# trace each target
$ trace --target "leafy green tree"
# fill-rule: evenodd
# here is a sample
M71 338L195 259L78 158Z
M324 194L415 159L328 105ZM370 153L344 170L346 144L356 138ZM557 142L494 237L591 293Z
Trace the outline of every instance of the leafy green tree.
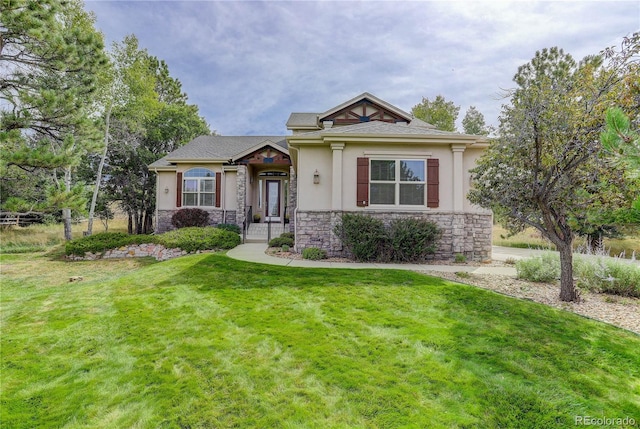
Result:
M456 130L455 122L458 116L460 108L450 101L446 101L442 95L438 95L433 101L423 97L421 102L413 107L411 112L413 116L435 126L439 130L455 132Z
M158 64L144 52L140 50L137 38L133 35L127 35L121 44L114 43L110 56L109 67L105 67L100 75L101 81L98 103L103 112L104 124L104 145L95 176L94 190L90 206L87 231L88 236L92 234L94 214L102 182L102 173L108 154L111 129L111 118L113 113L120 119L120 123L131 130L139 132L144 129L144 123L154 117L161 108L160 96L155 90L156 80L152 69Z
M500 121L500 137L485 153L472 173L475 187L468 195L471 201L483 207L492 209L500 216L506 216L510 230L517 231L529 226L536 228L558 248L561 264L560 299L564 301L576 301L578 297L573 281L572 247L575 235L575 219L581 214L604 202L622 198L620 189L607 185L607 177L603 173L614 168L602 168L601 149L599 137L604 125L602 118L609 102L623 91L622 87L640 50L640 37L636 36L623 42L621 50L610 56L601 55L588 57L579 63L559 48L544 49L538 52L530 62L520 67L514 79L518 87L511 94L511 105L504 106Z
M53 181L39 205L49 211L62 209L65 222L65 239L71 239L71 210L81 208L81 187L73 184L72 174L83 154L96 148L96 131L90 118L89 103L95 92L97 71L106 63L101 34L95 30L93 17L84 11L81 1L26 0L2 2L0 18L0 61L4 67L0 82L0 142L2 146L2 162L6 168L17 167L31 174L40 169L48 171Z
M466 112L464 117L462 121L463 129L465 134L476 135L481 135L485 136L489 134L491 130L487 126L485 122L484 115L477 110L475 106L471 106Z
M165 62L149 55L145 49L140 48L137 38L132 35L126 37L122 43L115 44L111 54L113 66L113 78L107 86L111 98L107 98L105 113L105 140L108 144L103 160L91 159L87 164L99 170L102 163L109 180L97 180L108 200L117 201L128 216L130 233L152 233L152 221L155 210L155 178L148 170L148 165L199 135L210 133L209 127L199 115L197 106L187 104L187 96L183 93L180 82L171 76ZM96 177L97 171L84 172L87 177Z

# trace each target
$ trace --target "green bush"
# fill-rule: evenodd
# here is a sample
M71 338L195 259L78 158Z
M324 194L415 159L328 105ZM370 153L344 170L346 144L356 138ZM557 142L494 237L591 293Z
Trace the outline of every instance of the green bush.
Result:
M574 274L578 279L578 286L596 292L601 292L614 294L623 296L640 297L640 267L634 264L615 259L597 258L599 259L575 258L574 263Z
M466 255L459 253L455 255L454 262L459 263L466 263L467 261Z
M240 244L240 236L233 232L213 227L188 227L170 231L158 236L158 242L168 248L179 248L188 252L192 252L205 250L231 249Z
M222 224L217 224L216 227L217 228L233 232L237 234L241 234L241 229L238 225L234 224L228 224L220 223Z
M437 226L433 223L425 220L413 219L398 219L391 222L388 234L391 253L390 256L391 260L397 262L414 262L423 261L427 255L435 253L437 246L437 241L440 237L441 233Z
M295 234L292 232L285 232L281 234L280 237L291 238L289 239L295 240Z
M516 262L517 278L535 282L551 282L558 279L560 276L560 263L558 255L550 253L545 253L540 256L520 260Z
M311 247L303 249L302 255L303 259L313 260L317 260L326 259L327 257L327 252L323 249L322 249L315 247Z
M100 253L113 249L134 244L156 243L158 236L144 235L131 235L120 232L104 232L69 241L65 245L65 255L71 255L84 256L85 252Z
M174 227L179 229L189 227L204 227L208 225L209 219L209 214L208 212L198 208L184 208L186 209L181 209L174 213L171 219L171 222Z
M415 219L401 219L393 220L387 229L381 220L366 215L356 214L344 214L341 221L333 231L341 238L344 245L357 261L404 262L414 262L423 261L427 255L434 253L437 247L437 242L441 235L440 229L433 223L425 220Z
M345 213L342 217L341 222L337 224L334 230L335 234L340 237L344 245L357 261L365 262L383 259L387 252L389 239L386 231L383 222L370 216Z
M274 238L269 241L269 246L272 247L281 247L284 245L290 246L288 247L294 246L294 239L292 238L281 235L281 236Z

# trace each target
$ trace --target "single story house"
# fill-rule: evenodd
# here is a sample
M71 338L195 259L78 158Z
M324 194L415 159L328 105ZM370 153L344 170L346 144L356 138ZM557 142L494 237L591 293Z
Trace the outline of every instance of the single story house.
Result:
M343 213L362 213L388 221L403 217L427 219L436 223L443 232L436 257L449 258L461 253L471 260L491 259L492 213L471 204L466 197L471 185L469 171L488 144L486 137L441 131L367 92L321 113L291 113L286 125L291 134L287 136L201 136L150 165L149 169L157 174L157 201L156 232L163 232L172 228L171 217L180 208L196 207L209 211L211 224L233 223L246 228L254 221L283 224L294 232L297 252L307 247L321 247L333 256L344 255L345 251L340 240L333 232Z

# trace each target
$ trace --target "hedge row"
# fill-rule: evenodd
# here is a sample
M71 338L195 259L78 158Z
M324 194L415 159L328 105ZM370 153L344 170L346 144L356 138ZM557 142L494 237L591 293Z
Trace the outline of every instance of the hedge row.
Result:
M194 252L200 250L209 250L230 249L240 244L240 238L238 234L224 229L212 227L187 227L157 235L129 235L125 233L101 233L66 242L65 249L66 255L72 255L83 256L86 252L99 253L125 246L136 244L160 244L168 248L179 248L188 252Z

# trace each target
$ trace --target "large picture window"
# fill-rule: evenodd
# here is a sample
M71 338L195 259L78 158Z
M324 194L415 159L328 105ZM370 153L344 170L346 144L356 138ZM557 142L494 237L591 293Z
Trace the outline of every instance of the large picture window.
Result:
M424 160L370 160L370 205L404 205L421 206L425 204L425 200L426 168Z
M195 168L184 172L182 199L183 206L203 206L212 207L215 203L215 173L209 169L201 168Z

